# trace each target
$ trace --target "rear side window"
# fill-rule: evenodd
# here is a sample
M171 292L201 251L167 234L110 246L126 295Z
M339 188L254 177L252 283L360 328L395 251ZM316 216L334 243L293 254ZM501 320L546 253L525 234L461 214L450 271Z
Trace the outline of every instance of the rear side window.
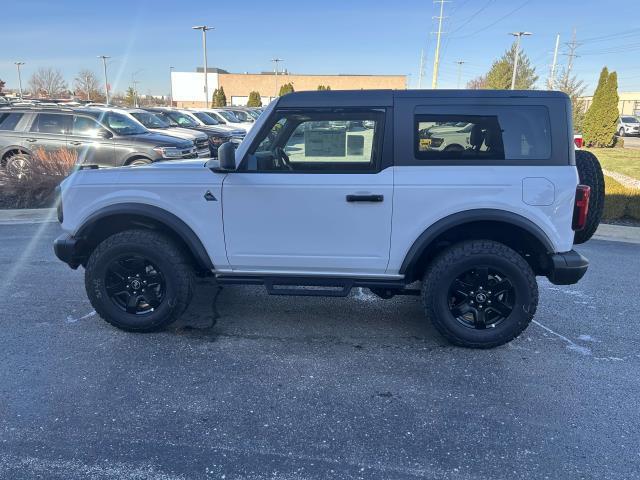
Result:
M72 122L72 116L63 114L39 113L33 123L31 128L31 132L47 133L52 134L65 134L70 131Z
M506 106L484 107L473 108L475 115L458 113L444 114L423 114L415 116L415 129L414 148L416 158L424 160L477 161L481 163L485 161L516 160L543 160L551 158L551 139L549 115L545 106Z
M19 122L23 115L22 113L17 113L4 113L0 114L0 130L14 130Z

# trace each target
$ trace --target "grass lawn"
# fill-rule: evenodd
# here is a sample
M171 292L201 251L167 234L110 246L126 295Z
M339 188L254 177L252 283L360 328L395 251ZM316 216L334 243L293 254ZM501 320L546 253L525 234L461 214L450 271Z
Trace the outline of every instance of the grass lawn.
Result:
M608 148L593 149L589 149L599 160L604 169L614 171L640 180L640 149Z

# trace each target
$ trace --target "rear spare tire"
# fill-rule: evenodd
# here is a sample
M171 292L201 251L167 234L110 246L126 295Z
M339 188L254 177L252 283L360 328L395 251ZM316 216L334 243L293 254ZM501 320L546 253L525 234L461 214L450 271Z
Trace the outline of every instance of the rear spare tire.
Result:
M602 170L599 162L596 156L590 152L583 150L578 150L575 152L576 164L579 176L580 184L589 186L591 190L590 195L589 208L585 228L582 230L575 232L574 241L575 245L584 243L590 239L598 228L603 213L605 198L605 182Z

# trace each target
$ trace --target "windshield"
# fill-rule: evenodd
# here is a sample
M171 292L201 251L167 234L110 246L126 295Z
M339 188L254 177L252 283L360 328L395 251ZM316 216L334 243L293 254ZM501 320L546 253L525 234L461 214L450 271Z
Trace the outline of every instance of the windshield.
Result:
M197 127L198 125L196 121L195 121L187 115L180 112L175 111L165 112L177 125L187 127Z
M137 112L135 113L131 113L132 116L141 123L147 128L154 128L161 129L168 128L169 124L155 115L147 112Z
M248 114L254 118L254 119L258 119L261 113L260 111L256 110L248 110Z
M254 121L254 117L253 117L247 112L245 111L235 110L232 112L240 121L247 122L252 122Z
M222 116L225 120L231 123L241 123L240 121L232 112L228 111L219 111L215 113L217 113Z
M178 123L171 118L167 113L163 112L153 112L153 114L157 117L161 119L169 125L170 127L174 127L178 126Z
M139 124L125 115L114 112L105 112L100 114L99 120L115 133L122 136L131 135L138 135L148 133L145 127Z
M194 115L201 121L206 125L218 125L219 123L218 121L206 113L202 112L193 112Z
M625 123L639 123L638 119L634 117L622 117L622 121Z

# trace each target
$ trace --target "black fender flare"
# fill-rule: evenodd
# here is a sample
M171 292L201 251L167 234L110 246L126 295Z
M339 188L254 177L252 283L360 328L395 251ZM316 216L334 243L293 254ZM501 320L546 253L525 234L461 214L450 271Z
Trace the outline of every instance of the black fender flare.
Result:
M139 203L119 203L104 207L98 210L85 219L74 235L75 238L84 238L89 237L93 229L99 221L111 217L123 215L131 215L137 217L148 218L163 225L181 239L190 251L199 267L206 270L213 270L214 266L204 246L197 235L194 232L184 221L172 213L162 208L151 205Z
M401 265L399 273L404 274L410 271L411 267L418 261L429 246L436 238L452 228L469 223L485 221L494 221L511 224L522 229L530 234L542 244L547 253L555 251L553 245L546 233L538 226L530 220L518 214L502 210L492 209L475 209L452 214L437 221L426 229L414 242L408 251Z

